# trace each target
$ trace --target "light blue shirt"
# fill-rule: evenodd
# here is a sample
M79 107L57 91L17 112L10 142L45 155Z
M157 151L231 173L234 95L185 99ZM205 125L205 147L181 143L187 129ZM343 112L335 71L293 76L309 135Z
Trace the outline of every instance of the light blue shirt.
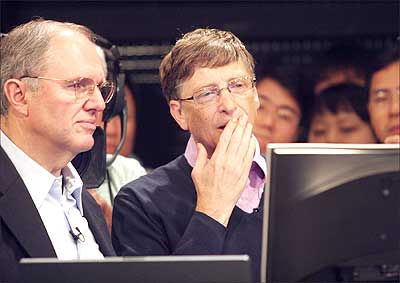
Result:
M83 215L82 198L82 181L79 175L71 163L62 169L61 176L56 177L40 165L19 148L0 130L0 136L1 146L11 160L22 179L39 213L57 255L57 259L100 259L104 258L89 228L87 220ZM79 235L80 239L74 239L71 232L75 235Z

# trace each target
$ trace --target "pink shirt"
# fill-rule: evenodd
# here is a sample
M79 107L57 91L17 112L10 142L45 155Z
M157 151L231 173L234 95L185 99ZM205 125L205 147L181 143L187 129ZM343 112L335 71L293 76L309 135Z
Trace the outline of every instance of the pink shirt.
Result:
M248 213L252 213L254 209L258 208L262 194L264 189L266 172L266 164L265 159L261 156L258 141L256 144L256 151L253 160L249 176L244 189L236 205L244 211ZM197 151L196 144L192 136L191 136L188 142L185 152L185 157L190 165L194 167L197 156ZM253 136L254 140L256 138Z

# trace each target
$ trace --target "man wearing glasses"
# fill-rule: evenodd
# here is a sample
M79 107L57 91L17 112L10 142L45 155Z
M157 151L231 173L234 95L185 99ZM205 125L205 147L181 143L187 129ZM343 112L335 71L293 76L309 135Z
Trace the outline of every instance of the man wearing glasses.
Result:
M264 185L266 167L255 138L252 133L252 128L259 105L258 95L255 87L254 62L252 57L238 38L229 32L213 29L197 29L183 36L165 57L160 66L161 85L169 104L171 114L182 129L190 131L191 136L184 154L168 164L157 169L145 176L128 184L120 191L115 200L113 219L113 246L120 255L158 255L243 254L250 254L253 266L253 277L256 282L259 277L259 271L261 244L262 212L261 198Z
M369 79L369 99L368 108L372 126L380 142L389 143L400 143L400 67L399 42L391 48L387 50L377 58L370 70Z
M1 165L0 178L0 282L13 282L18 280L17 264L20 259L26 257L56 257L60 259L100 259L114 254L107 228L101 211L92 197L82 187L82 181L70 161L79 153L89 150L94 144L93 133L96 128L96 118L114 94L114 84L105 81L105 71L101 59L96 51L92 32L83 26L39 19L14 28L9 34L1 38L1 134L0 161Z

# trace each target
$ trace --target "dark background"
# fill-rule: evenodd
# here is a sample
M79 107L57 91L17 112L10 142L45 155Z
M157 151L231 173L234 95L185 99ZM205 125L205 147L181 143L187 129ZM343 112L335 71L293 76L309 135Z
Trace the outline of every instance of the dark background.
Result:
M36 16L57 20L74 22L88 26L96 33L106 38L118 46L122 56L121 67L126 71L133 88L138 106L138 123L135 153L146 167L155 167L167 162L183 151L187 135L181 132L170 117L168 108L159 87L157 68L162 57L181 34L199 27L219 28L231 31L241 38L259 63L264 57L274 57L279 64L293 64L303 68L305 73L319 55L337 42L349 40L356 40L368 50L378 52L395 41L399 34L399 1L380 0L382 1L173 1L1 1L1 32L8 32L12 27L30 20Z

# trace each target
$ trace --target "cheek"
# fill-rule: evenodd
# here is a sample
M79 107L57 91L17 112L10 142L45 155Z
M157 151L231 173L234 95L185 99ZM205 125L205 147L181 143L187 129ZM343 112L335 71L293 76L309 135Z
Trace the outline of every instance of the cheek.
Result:
M52 125L56 125L61 128L63 128L66 126L66 122L68 115L68 113L66 109L60 105L50 103L46 102L41 103L39 102L31 105L30 104L29 115L32 121L37 124L36 127L41 127L45 130L52 127Z
M107 123L107 134L115 136L116 135L120 135L121 129L121 124L119 118L120 117L116 117L112 119Z
M378 135L381 139L383 134L384 135L385 130L384 130L386 126L388 121L388 117L384 113L376 111L372 111L370 114L370 122L372 127L377 135Z
M291 127L289 127L285 129L284 128L280 129L280 136L281 136L283 140L280 142L294 142L297 138L297 131L298 133L297 127L289 126Z
M134 139L136 130L136 124L132 121L131 121L127 123L127 140L128 138L130 139Z
M299 126L298 123L296 123L292 121L279 121L278 117L277 119L276 117L275 124L275 131L281 134L281 135L289 137L297 134ZM310 132L312 128L313 129L315 128L311 127L310 127Z
M194 111L188 115L186 120L189 128L189 131L197 131L206 130L207 126L208 128L212 122L213 118L213 113L211 110L211 106L210 109L201 109L198 111Z
M265 121L267 115L267 111L266 111L263 109L259 109L257 112L257 113L255 121L258 124L262 124L263 121Z
M369 106L369 112L371 121L376 123L377 122L381 122L385 120L387 116L387 111L378 105L371 105L373 106Z
M263 117L264 115L265 117L266 111L264 110L260 110L258 113L259 106L259 102L257 96L256 99L254 95L247 100L245 104L241 104L240 107L248 116L250 122L254 125L254 123L258 120L256 119L260 119L259 116Z
M372 128L368 125L366 124L365 123L361 129L361 133L359 135L363 137L364 142L368 143L372 143L376 142L375 136L374 136Z

